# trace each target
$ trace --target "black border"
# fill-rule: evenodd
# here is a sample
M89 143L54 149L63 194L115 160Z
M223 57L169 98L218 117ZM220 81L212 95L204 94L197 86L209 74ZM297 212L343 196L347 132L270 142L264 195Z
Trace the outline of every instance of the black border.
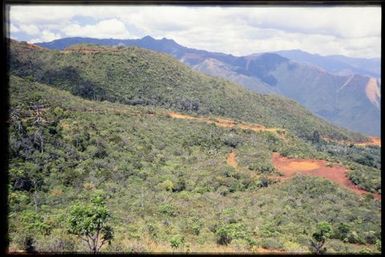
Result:
M7 202L8 190L8 147L9 89L9 68L7 63L8 57L8 50L7 25L9 10L6 5L105 5L181 5L210 6L216 5L227 6L305 6L309 7L326 6L381 6L383 18L384 13L382 0L370 0L366 1L358 0L295 0L291 1L287 0L272 0L268 1L264 0L259 1L257 0L242 0L238 1L230 0L152 0L110 0L46 0L4 0L1 6L1 17L3 22L1 30L2 34L1 47L1 63L0 70L2 74L2 85L0 89L0 119L1 123L0 132L0 205L2 209L0 212L0 255L9 256L27 255L23 253L8 253L8 224L7 220L8 216ZM47 256L54 255L74 255L93 256L92 254L79 252L71 253L49 253L42 252L32 255L43 255ZM190 253L189 255L253 255L255 254L229 254ZM152 256L161 255L165 256L170 255L172 253L158 254L144 253L136 255ZM101 253L102 255L132 255L125 253L111 253L107 254ZM381 81L384 73L384 68L382 64L381 71ZM383 19L381 19L381 40L382 36ZM384 232L382 228L382 244L384 243ZM384 120L385 113L381 112L381 120ZM303 254L281 254L286 255L305 255ZM383 202L381 202L381 215L383 208ZM381 101L381 111L384 104ZM381 140L383 141L383 133L381 133ZM381 158L383 163L383 156L381 150ZM381 61L383 60L381 48ZM183 255L177 253L171 255ZM381 121L381 132L383 128ZM271 253L265 255L276 255Z

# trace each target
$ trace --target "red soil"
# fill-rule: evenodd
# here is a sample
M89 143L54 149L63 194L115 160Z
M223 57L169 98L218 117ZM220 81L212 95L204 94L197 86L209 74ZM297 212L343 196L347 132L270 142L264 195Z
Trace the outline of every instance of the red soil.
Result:
M236 158L236 155L234 151L231 151L228 155L227 160L227 164L232 167L236 169L238 165Z
M364 195L370 193L355 185L347 176L347 169L341 166L333 164L333 167L328 167L326 161L322 160L291 159L282 156L277 153L273 153L272 160L273 164L277 170L282 173L284 179L291 177L298 173L306 175L322 177L332 181L360 195ZM381 195L377 193L373 195L376 199L381 200Z
M27 47L33 49L43 49L43 48L37 45L33 44L27 43Z
M381 138L379 137L375 137L371 136L373 137L369 137L368 141L364 142L360 142L344 141L343 140L339 141L333 140L329 138L325 137L322 137L325 141L330 142L335 142L341 144L349 145L352 144L356 146L364 147L369 146L377 146L381 147Z
M381 147L381 138L379 137L369 137L369 141L367 142L362 143L358 143L355 145L360 146L364 146L373 145Z
M220 127L231 128L239 128L245 130L251 130L255 132L268 131L272 132L278 135L281 139L285 140L284 136L285 134L285 130L281 129L273 128L267 128L262 125L259 124L249 123L240 122L229 119L219 118L211 118L200 116L192 116L190 115L173 112L169 112L168 115L173 118L182 119L194 120L198 122L204 122L208 124L215 124Z

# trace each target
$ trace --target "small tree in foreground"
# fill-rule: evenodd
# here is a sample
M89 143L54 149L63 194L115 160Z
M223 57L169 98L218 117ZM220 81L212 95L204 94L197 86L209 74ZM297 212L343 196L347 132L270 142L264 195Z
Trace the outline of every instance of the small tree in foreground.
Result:
M332 233L332 228L330 224L326 222L321 222L317 224L316 231L317 232L313 233L312 238L310 241L310 250L316 254L322 254L326 252L326 247L324 247L324 246L326 239L330 237Z
M106 224L111 217L109 211L105 205L102 197L96 196L89 205L76 204L71 207L69 217L69 233L76 235L85 242L86 242L90 250L94 253L99 252L102 246L106 243L110 243L113 238L113 229Z

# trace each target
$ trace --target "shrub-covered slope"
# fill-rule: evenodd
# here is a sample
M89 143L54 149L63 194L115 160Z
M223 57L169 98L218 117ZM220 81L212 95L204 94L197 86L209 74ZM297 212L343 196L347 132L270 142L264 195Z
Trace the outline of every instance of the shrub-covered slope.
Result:
M90 99L111 101L134 105L147 105L160 106L186 112L192 112L205 115L210 114L225 116L241 120L259 123L269 127L276 127L288 129L303 138L312 139L315 131L319 132L321 136L337 139L364 140L363 136L334 126L314 116L300 105L283 97L258 95L227 81L207 76L194 71L169 56L134 47L106 47L90 45L80 45L71 47L63 51L45 49L12 40L10 48L11 52L10 65L11 73L23 77L28 77L70 91L74 94Z
M328 252L378 252L381 236L381 202L368 198L362 198L324 179L307 177L297 177L288 181L274 184L265 176L274 171L271 162L271 155L274 150L286 155L328 159L332 162L342 161L354 164L357 160L350 160L334 145L324 145L322 149L295 137L289 131L284 141L271 132L255 132L230 128L217 127L213 124L171 118L167 114L169 110L156 107L129 106L121 104L86 100L61 90L26 79L10 76L10 105L9 230L11 250L24 249L26 237L38 251L87 251L86 245L78 238L68 234L68 219L70 206L77 202L84 206L94 194L103 195L112 216L111 224L114 231L114 238L111 245L103 247L101 251L149 252L157 251L208 252L234 251L241 252L263 251L307 252L310 240L318 222L325 221L331 224L334 232L326 244ZM228 153L235 150L238 154L239 168L234 168L225 163ZM373 162L361 164L377 167L379 160L372 157ZM357 158L370 152L354 151Z
M226 79L259 93L274 93L293 99L315 114L338 126L370 135L380 135L380 109L379 104L381 100L379 75L381 67L379 59L369 59L351 58L343 56L325 56L313 55L297 50L281 51L274 53L253 54L248 56L236 56L220 53L211 52L184 47L171 40L164 38L160 40L147 36L141 39L128 40L120 39L70 38L64 38L45 43L37 43L37 45L52 49L62 50L68 46L84 43L113 46L123 45L140 47L168 54L195 69L206 74Z

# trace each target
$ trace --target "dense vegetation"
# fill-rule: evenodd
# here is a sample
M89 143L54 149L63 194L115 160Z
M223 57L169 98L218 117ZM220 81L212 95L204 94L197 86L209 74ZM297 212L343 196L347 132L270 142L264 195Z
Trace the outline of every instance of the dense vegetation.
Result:
M304 176L299 176L282 183L274 183L265 177L276 172L271 162L271 153L276 151L287 156L322 158L334 162L341 162L356 166L355 172L362 168L380 171L379 148L353 149L355 156L324 142L311 142L295 137L296 131L287 131L285 143L277 135L270 132L257 133L250 131L220 127L210 124L174 119L167 115L167 109L149 106L132 106L104 101L100 102L87 100L74 96L68 92L27 79L10 76L10 138L9 231L11 249L33 249L39 251L89 251L86 243L79 239L80 230L74 230L69 217L80 216L89 209L83 210L78 206L91 206L96 196L103 196L102 214L109 220L111 244L102 246L101 251L123 251L132 252L155 251L256 251L260 248L298 252L307 252L311 250L311 239L322 243L322 237L317 237L320 224L329 223L333 232L326 238L322 248L327 246L327 252L378 252L381 246L381 203L369 197L360 197L324 179ZM240 168L236 169L226 164L227 153L235 149L238 154Z
M381 148L377 146L359 147L352 145L347 145L332 143L327 143L322 141L315 144L318 151L326 152L335 160L340 160L347 167L351 170L349 173L349 177L352 181L354 183L367 190L371 192L377 192L381 193Z
M10 63L11 73L25 78L29 77L37 81L67 90L78 96L94 100L105 100L133 105L142 105L159 106L180 111L206 115L210 114L231 117L235 119L259 123L269 127L275 127L289 129L296 135L307 140L312 140L315 130L323 137L341 140L365 140L364 136L334 126L314 116L308 111L293 101L277 96L266 96L252 93L241 87L227 81L207 76L194 71L167 55L135 47L106 47L91 45L83 45L73 46L64 51L50 50L15 41L11 41L10 49L11 53Z

